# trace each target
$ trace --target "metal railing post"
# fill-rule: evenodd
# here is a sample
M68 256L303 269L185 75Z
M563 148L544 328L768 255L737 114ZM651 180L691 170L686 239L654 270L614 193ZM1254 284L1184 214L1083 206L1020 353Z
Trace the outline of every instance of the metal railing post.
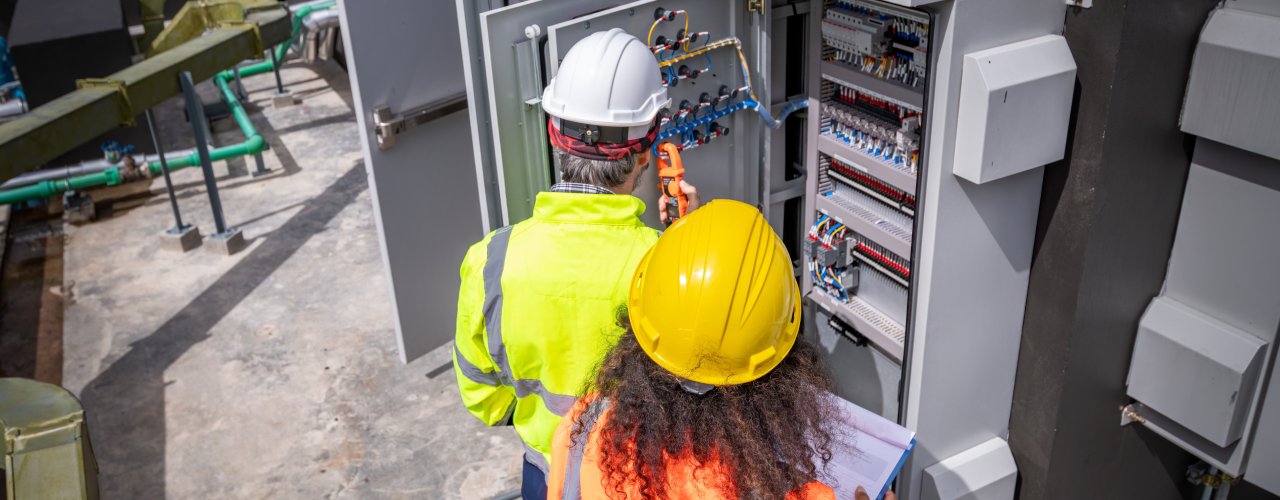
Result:
M183 71L179 76L186 103L187 112L192 125L198 154L213 213L217 234L227 233L227 227L225 222L221 203L209 153L206 130L202 123L206 121L203 108L203 104L196 92L191 73Z
M164 149L160 142L154 122L152 109L148 109L144 112L150 133L158 158L175 222L175 226L168 231L171 233L179 233L188 227L182 222L180 211L167 162Z

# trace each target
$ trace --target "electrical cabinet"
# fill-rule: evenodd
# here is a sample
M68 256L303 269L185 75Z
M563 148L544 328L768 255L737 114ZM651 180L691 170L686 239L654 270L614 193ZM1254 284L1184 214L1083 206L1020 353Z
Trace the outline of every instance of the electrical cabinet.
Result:
M821 13L811 18L818 26L814 52L821 60L810 69L813 105L808 134L815 146L808 157L811 190L806 202L807 242L804 246L802 291L819 309L830 315L829 325L860 344L869 343L899 364L904 356L920 171L924 165L924 129L928 116L925 105L928 86L932 23L928 12L870 0L823 1Z
M398 331L406 361L447 342L452 330L457 267L466 246L480 239L480 234L528 218L536 195L558 180L540 100L542 90L573 43L596 31L621 28L650 44L673 101L659 136L681 148L687 177L705 199L733 198L757 205L785 239L806 298L805 327L827 354L840 395L916 430L918 443L896 486L900 498L1007 498L1017 473L1005 443L1042 174L1036 163L1053 159L1063 139L1055 128L1042 131L1036 156L1010 156L1008 141L986 139L1017 108L999 108L980 124L960 111L962 96L983 94L965 60L991 52L1009 53L1061 30L1065 7L1061 0L832 0L763 2L755 0L456 0L457 37L446 44L438 4L406 1L344 9L343 40L351 53L358 120L365 131L366 160L395 299ZM955 170L960 129L984 144L983 155L1021 160L994 182L972 183ZM381 126L400 135L391 145L377 141L376 123L396 116L446 116L411 130ZM649 205L643 220L657 228L657 173L650 167L635 194ZM1070 103L1070 89L1058 90L1070 76L1056 71L1053 86L1019 102ZM1004 69L1005 87L1044 80L1045 73L1014 65ZM457 88L465 89L467 113L447 113ZM384 56L402 52L411 65ZM1069 62L1069 53L1058 51L1056 63Z

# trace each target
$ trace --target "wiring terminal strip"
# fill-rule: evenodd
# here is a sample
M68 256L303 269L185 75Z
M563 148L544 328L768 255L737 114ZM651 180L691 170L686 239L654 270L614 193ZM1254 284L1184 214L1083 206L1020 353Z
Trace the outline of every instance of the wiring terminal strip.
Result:
M832 191L817 197L816 207L850 225L852 229L870 237L895 253L909 255L914 227L913 218L891 206L885 204L866 194L860 190L842 182L834 182Z
M821 175L819 179L819 189L821 194L828 194L835 190L835 182L841 182L887 205L895 208L907 216L914 217L916 208L916 197L911 194L877 178L865 169L859 168L856 164L835 156L830 156L823 154L820 158Z
M861 153L875 161L913 176L917 175L920 157L922 114L918 108L865 90L840 84L824 77L820 127L819 133Z
M855 296L846 301L842 301L833 297L823 290L816 287L806 296L827 311L841 318L866 338L879 347L893 359L900 362L903 358L903 354L906 335L902 324L892 319L881 310L873 306L860 297Z

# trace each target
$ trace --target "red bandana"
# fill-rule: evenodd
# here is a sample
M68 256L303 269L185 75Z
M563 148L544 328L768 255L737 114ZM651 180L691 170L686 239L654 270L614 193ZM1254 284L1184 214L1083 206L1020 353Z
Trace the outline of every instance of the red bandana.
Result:
M564 135L554 124L553 119L549 119L547 126L552 145L580 157L595 160L618 160L632 154L637 154L646 150L654 143L658 132L656 123L645 136L638 139L631 140L624 143L602 143L588 144L578 139Z

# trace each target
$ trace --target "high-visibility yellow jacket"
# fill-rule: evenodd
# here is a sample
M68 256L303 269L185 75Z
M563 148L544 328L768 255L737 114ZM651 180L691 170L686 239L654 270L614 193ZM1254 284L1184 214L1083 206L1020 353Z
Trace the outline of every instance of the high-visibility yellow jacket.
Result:
M627 195L542 192L537 197L532 218L495 231L470 248L462 264L454 355L454 364L462 399L469 411L487 425L513 424L524 442L528 460L547 471L552 437L563 415L567 414L622 331L616 324L618 310L625 305L633 272L645 252L656 242L658 233L638 219L646 207L640 199Z

